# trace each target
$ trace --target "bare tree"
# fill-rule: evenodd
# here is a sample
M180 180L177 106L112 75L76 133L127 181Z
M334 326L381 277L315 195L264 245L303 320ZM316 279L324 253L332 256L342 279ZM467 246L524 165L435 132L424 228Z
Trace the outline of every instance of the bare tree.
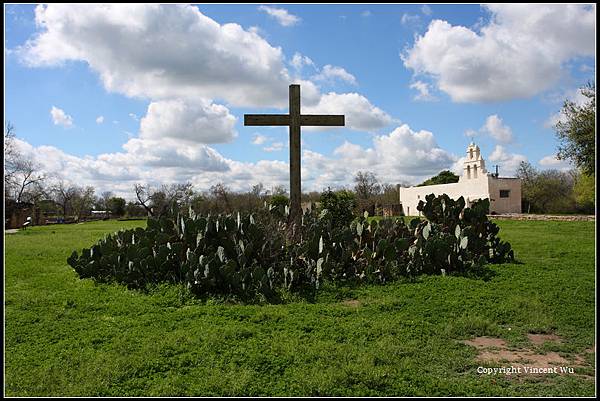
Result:
M373 173L368 171L362 172L363 171L358 171L354 178L355 185L354 190L358 197L363 199L367 199L375 195L378 195L381 191L381 187L376 177Z
M224 204L224 208L226 212L231 211L231 207L229 199L229 195L230 189L222 183L217 183L210 188L210 192L214 197L216 202L216 206L217 210L220 210L219 204Z
M14 127L9 121L5 123L4 144L4 155L5 159L4 170L4 174L5 188L9 189L8 188L13 185L13 176L16 169L17 160L20 158L14 142L15 136Z
M20 153L15 144L15 138L14 127L9 121L5 125L4 143L5 147L4 181L5 183L5 194L13 197L18 202L24 201L27 196L27 192L31 189L32 193L38 193L42 183L46 178L40 171L40 166Z
M172 184L168 186L163 186L163 190L167 193L167 198L171 203L176 202L178 206L181 206L189 203L194 194L190 181L185 183L177 184Z
M283 185L278 185L272 188L271 195L275 196L276 195L285 195L288 193Z
M94 194L95 190L93 186L84 187L75 187L74 195L71 200L73 211L75 215L77 220L79 220L85 215L89 213L92 209L95 197Z
M149 216L155 216L150 205L151 196L149 187L136 183L134 186L136 197L138 201L137 204L143 207L146 211Z
M261 183L257 183L259 184L253 185L251 192L251 194L257 197L261 197L263 195L264 189L264 185Z
M192 184L188 182L179 184L178 183L167 185L162 185L160 191L157 191L157 194L162 194L162 202L154 201L158 196L153 196L153 208L156 208L159 216L168 212L170 207L180 207L185 204L189 204L190 200L193 195Z
M37 182L28 186L27 190L22 193L21 201L29 203L36 205L40 202L49 198L49 194L45 186L41 182Z
M381 190L380 201L383 204L393 204L398 203L399 199L399 186L387 183L381 186Z
M113 192L109 191L103 191L98 199L97 206L100 210L109 210L110 208L110 199L114 197L114 196Z
M43 174L39 173L39 165L30 160L21 159L12 178L14 184L16 201L19 202L23 201L23 196L29 188L36 186L40 186L46 177Z
M62 210L63 219L67 217L69 212L71 212L73 208L72 202L74 198L77 194L78 188L75 186L66 184L64 180L60 180L52 189L54 200L59 206Z
M189 203L193 195L192 183L177 184L162 185L160 189L152 189L149 185L145 186L141 184L135 184L134 188L138 202L146 211L149 216L158 217L163 215L168 212L170 207L175 206L179 207L184 204Z

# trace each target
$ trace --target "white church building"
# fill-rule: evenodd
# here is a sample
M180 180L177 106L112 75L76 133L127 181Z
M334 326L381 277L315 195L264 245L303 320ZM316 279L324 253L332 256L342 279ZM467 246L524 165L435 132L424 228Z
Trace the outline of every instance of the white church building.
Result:
M474 200L487 198L491 201L489 213L499 214L510 213L521 213L521 179L515 178L499 177L495 174L488 173L485 167L485 162L480 153L480 148L472 142L467 148L467 157L464 163L463 172L457 183L444 184L404 188L400 186L399 193L399 200L405 215L410 216L416 216L422 214L416 209L420 200L425 201L425 196L432 193L437 196L446 193L450 198L457 199L462 195L465 199L467 206Z

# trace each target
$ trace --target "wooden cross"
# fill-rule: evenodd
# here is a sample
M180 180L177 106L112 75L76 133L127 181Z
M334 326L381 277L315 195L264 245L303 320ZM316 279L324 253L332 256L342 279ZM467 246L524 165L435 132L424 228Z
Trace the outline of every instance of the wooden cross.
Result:
M289 86L289 114L244 114L244 126L289 126L290 168L290 220L296 220L301 214L301 207L300 203L301 195L301 167L300 136L301 126L345 126L345 120L344 115L302 115L300 108L300 85L294 84Z

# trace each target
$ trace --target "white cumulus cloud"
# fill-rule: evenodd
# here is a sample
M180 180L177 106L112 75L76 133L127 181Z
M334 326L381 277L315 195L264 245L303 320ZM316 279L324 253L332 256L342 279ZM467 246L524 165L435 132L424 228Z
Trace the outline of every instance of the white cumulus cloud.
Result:
M279 151L283 149L285 145L283 142L274 142L269 146L267 146L263 148L264 151L269 152L274 152Z
M324 96L317 85L309 80L291 76L285 66L286 61L281 48L272 46L253 29L246 30L236 23L220 24L200 12L196 6L147 4L71 5L49 4L36 6L35 11L38 32L15 51L28 66L59 66L68 62L84 62L99 75L106 89L130 97L161 101L181 99L189 103L208 99L215 104L224 101L228 106L286 108L288 103L288 87L291 82L302 85L302 106L315 106ZM330 75L351 81L355 77L339 67L330 67L323 70ZM298 53L291 60L291 66L315 65L309 58Z
M320 98L318 103L310 107L303 107L302 114L345 114L345 125L352 129L371 132L384 127L392 123L393 119L386 113L369 102L367 98L357 93L349 93L339 94L332 92L324 95Z
M341 170L340 176L353 177L358 170L366 170L373 171L385 182L397 183L403 181L414 183L419 183L425 178L436 174L443 170L451 167L456 160L456 157L438 146L433 134L427 130L415 131L405 124L386 135L376 136L373 140L373 146L366 149L358 145L346 142L335 150L334 154L340 158L336 168Z
M412 15L405 13L404 13L401 18L401 24L405 26L412 27L417 27L421 24L421 20L419 15Z
M52 120L55 125L60 125L67 128L72 127L73 123L72 117L64 112L65 111L61 109L54 106L51 107L50 113Z
M285 9L267 6L260 6L258 9L266 12L270 16L276 19L279 24L286 27L291 26L298 24L301 20L300 18L290 13Z
M426 33L417 37L413 45L402 57L406 67L413 70L416 75L425 74L434 78L439 89L445 92L456 102L475 102L498 101L530 97L551 87L560 78L564 62L579 56L593 56L595 52L595 5L571 4L494 4L485 6L491 14L491 21L478 32L466 27L453 25L443 20L432 20Z
M100 79L106 89L130 97L147 100L149 105L136 136L131 132L121 151L81 157L68 154L52 146L30 147L33 154L38 154L46 172L81 185L94 185L98 191L111 190L125 197L135 182L166 183L191 181L198 190L205 190L220 180L235 190L248 190L253 183L262 182L269 185L287 184L290 168L286 162L263 160L250 164L227 159L209 145L232 141L237 135L235 128L236 118L229 112L229 107L287 107L289 83L302 85L302 113L307 114L346 114L346 126L352 129L373 132L394 123L392 117L358 93L323 93L313 81L290 76L285 66L286 62L294 66L315 65L308 57L301 55L287 62L280 48L272 46L252 28L246 30L237 24L220 24L204 15L195 6L122 4L71 5L50 4L36 6L35 12L38 31L23 45L16 49L22 61L31 66L60 66L70 62L85 63ZM342 183L352 183L346 171L339 171L338 160L306 150L306 172L306 189L317 188L326 176ZM352 81L357 80L343 68L326 65L323 69L330 77ZM285 147L285 143L255 137L252 141L274 151ZM72 118L56 107L52 118L64 125L73 124ZM105 123L105 115L96 117L97 124ZM372 152L367 148L361 155L367 156ZM318 170L326 165L326 172Z
M430 89L429 84L419 80L418 80L409 85L409 88L417 90L419 93L413 97L414 100L423 101L434 101L438 99L430 93Z
M184 143L180 140L169 138L156 139L140 138L131 138L123 147L127 152L127 156L135 159L135 163L151 167L170 168L185 172L188 169L192 169L197 172L204 171L227 171L229 168L227 161L215 150L203 144L197 143Z
M255 134L253 138L252 143L255 145L261 145L265 143L268 139L268 137L264 135L260 134Z
M579 107L583 106L589 102L590 98L586 97L582 92L580 88L569 90L562 97L572 102ZM544 123L544 128L554 128L558 122L564 123L567 121L566 117L562 111L562 109L549 117Z
M538 161L541 167L552 169L557 169L565 171L569 170L573 168L572 164L567 160L559 160L555 154L553 154L544 157Z
M301 70L303 66L310 66L315 67L315 65L313 61L308 57L303 55L298 52L296 52L292 58L291 62L290 63L297 71Z
M356 79L353 75L349 73L342 67L334 66L328 64L323 67L319 74L313 76L313 79L323 81L331 81L337 79L348 83L352 85L357 85Z
M512 129L508 126L504 124L502 120L498 115L494 114L487 117L486 121L484 125L480 130L481 132L489 134L493 138L497 141L503 143L508 143L512 142L513 138Z
M489 157L489 161L495 164L499 165L500 176L514 176L519 165L522 161L526 161L528 160L526 156L520 154L512 153L508 152L504 146L500 145L496 145L493 151ZM487 166L488 170L492 171L492 165L488 164Z
M184 101L180 99L174 100L163 100L150 103L146 115L141 119L140 128L140 138L153 139L170 138L199 143L220 143L232 141L237 135L234 128L236 119L225 106L211 103L206 100Z
M262 160L251 163L226 159L211 147L201 143L191 143L167 137L161 139L140 137L129 139L120 152L81 157L68 154L52 146L33 147L24 141L18 141L21 150L41 164L42 170L54 179L64 179L78 185L93 185L98 193L109 190L128 199L133 198L133 186L136 182L156 185L191 181L197 191L206 191L217 182L222 182L233 190L246 192L255 184L261 182L269 188L278 184L288 188L289 178L289 166L287 162L275 160ZM451 167L456 160L455 156L439 148L432 133L427 131L414 131L405 124L387 134L374 137L372 145L367 148L347 142L337 148L331 157L305 149L302 155L303 191L322 190L328 187L353 187L353 176L360 170L373 171L381 181L391 183L405 182L418 183L444 169ZM279 151L285 148L285 142L273 142L264 151Z
M131 4L90 5L51 4L37 6L35 10L36 22L40 32L16 50L23 61L32 66L59 65L69 61L83 61L99 74L106 89L129 96L155 99L185 97L201 97L224 100L239 106L284 106L287 99L287 89L290 79L284 66L281 48L272 46L254 31L244 29L236 23L220 24L202 14L196 7L187 5Z

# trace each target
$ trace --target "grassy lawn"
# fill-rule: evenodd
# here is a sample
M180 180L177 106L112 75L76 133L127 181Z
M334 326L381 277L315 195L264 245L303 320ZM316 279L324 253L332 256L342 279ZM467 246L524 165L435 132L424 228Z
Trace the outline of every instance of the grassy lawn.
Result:
M495 221L501 227L500 238L510 241L520 263L490 266L494 274L488 281L458 277L422 277L416 282L354 288L324 288L313 303L301 300L282 305L232 305L191 300L177 287L166 287L151 294L129 291L117 285L97 285L89 280L79 280L65 260L74 249L90 246L106 233L146 224L142 221L106 221L72 225L37 227L5 236L5 396L179 396L185 395L384 396L426 395L431 396L594 396L594 353L584 356L589 366L577 369L573 375L528 375L513 376L477 374L477 350L458 341L478 336L496 336L517 348L527 344L527 333L553 333L563 338L562 344L545 344L541 352L557 352L570 361L594 345L595 287L594 222Z

